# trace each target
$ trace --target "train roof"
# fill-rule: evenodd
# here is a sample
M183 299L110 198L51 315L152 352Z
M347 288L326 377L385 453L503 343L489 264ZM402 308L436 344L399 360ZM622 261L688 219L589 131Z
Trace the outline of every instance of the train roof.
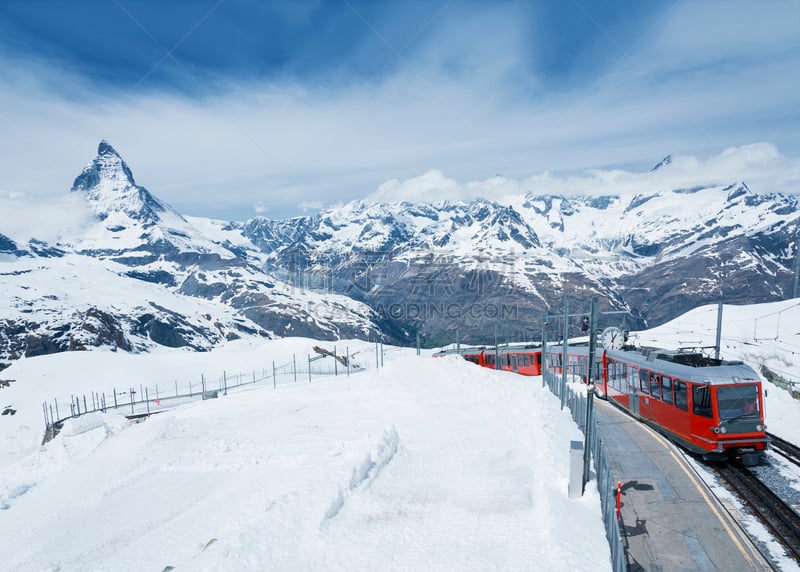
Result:
M668 350L656 348L638 348L632 349L610 350L606 352L608 356L634 364L642 368L677 377L689 381L714 384L725 383L751 382L761 380L753 368L741 361L729 361L712 358L699 351L675 350Z
M493 355L496 350L498 354L513 353L524 353L541 349L541 344L522 344L505 345L495 348L495 346L475 346L465 347L463 346L459 349L452 348L439 351L436 355L449 355L454 354L458 355L469 354L478 354L482 352L488 355Z

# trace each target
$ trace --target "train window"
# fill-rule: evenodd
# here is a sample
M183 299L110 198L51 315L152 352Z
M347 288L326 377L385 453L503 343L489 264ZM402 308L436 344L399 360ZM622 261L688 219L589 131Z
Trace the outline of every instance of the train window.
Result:
M494 355L493 355L489 354L491 355L486 356L486 360L487 364L492 365L494 365L495 360L494 359Z
M608 376L610 384L613 388L622 391L625 378L624 364L613 362L608 363Z
M514 353L510 356L511 366L516 369L517 367L517 357Z
M632 367L628 367L628 387L631 394L637 393L635 388L639 385L637 380L638 376L638 368L630 366Z
M528 366L530 365L529 360L529 354L523 354L523 362L524 366Z
M640 386L642 393L649 394L649 372L645 370L639 370Z
M541 365L542 361L542 354L540 353L536 353L538 354L534 354L536 363L537 365Z
M687 399L686 386L684 382L676 380L674 380L674 400L675 406L685 411L687 410Z
M593 374L593 383L596 384L602 383L602 375L603 377L602 363L597 361L595 364L595 370Z
M712 417L711 401L711 397L708 385L694 385L692 393L693 409L694 414L705 417Z
M666 376L662 376L661 380L662 384L662 399L665 403L672 404L673 402L673 396L672 383L672 379Z
M661 395L660 380L658 375L654 373L650 373L650 393L654 398L661 399Z

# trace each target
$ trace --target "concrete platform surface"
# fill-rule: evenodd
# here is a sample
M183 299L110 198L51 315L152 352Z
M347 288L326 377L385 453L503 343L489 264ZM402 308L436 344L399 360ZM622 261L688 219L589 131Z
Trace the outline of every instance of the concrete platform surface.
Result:
M628 563L630 571L720 571L772 570L731 516L710 492L670 441L608 403L596 400L595 414L614 481L622 484L621 506L622 532L626 538Z

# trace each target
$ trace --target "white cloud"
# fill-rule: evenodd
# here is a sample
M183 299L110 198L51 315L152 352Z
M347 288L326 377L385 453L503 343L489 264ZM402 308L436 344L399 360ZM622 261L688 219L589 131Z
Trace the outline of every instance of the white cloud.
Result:
M726 149L717 155L702 159L690 155L672 157L671 164L655 171L591 170L568 176L555 175L548 171L520 179L507 178L499 174L487 179L459 182L438 171L430 171L421 176L402 181L394 179L383 183L367 200L374 202L437 202L447 200L486 198L503 203L514 202L525 193L563 195L622 195L654 193L698 186L726 185L744 181L754 192L794 194L800 190L800 159L782 156L774 145L761 143Z
M420 176L412 178L402 182L396 179L389 180L379 186L377 190L365 199L370 202L385 202L389 203L402 202L437 202L447 200L458 200L466 194L464 189L454 180L446 177L441 171L431 170Z
M299 205L300 210L304 213L306 213L309 211L318 211L324 207L324 203L321 201L302 201Z
M15 193L0 191L0 234L4 234L23 247L32 238L51 243L69 239L77 235L96 219L84 198L76 193L53 196L40 196L36 197Z
M180 211L193 215L247 218L256 204L268 205L271 216L280 217L325 204L390 193L418 197L422 192L441 199L484 192L500 195L513 186L553 187L625 184L629 175L614 175L613 167L644 171L665 155L714 156L727 147L736 147L738 160L697 160L708 178L743 179L766 190L798 192L795 164L800 151L796 97L800 60L793 9L764 11L772 25L745 26L755 13L740 17L723 5L678 4L631 49L587 83L562 92L546 93L543 81L524 68L520 52L528 48L512 13L489 18L483 27L470 20L458 32L433 25L402 54L405 64L398 73L371 83L351 83L332 88L309 85L235 83L216 95L192 99L143 91L99 93L72 76L43 63L0 58L0 107L9 111L0 127L0 188L40 197L67 191L82 167L93 158L98 141L106 138L122 153L140 183ZM754 163L742 176L744 153L764 152L748 146L761 141L785 153L760 171ZM467 50L470 38L489 28L494 35L475 39L476 50ZM726 24L727 30L710 27L711 22ZM567 173L583 173L572 180ZM438 38L449 30L453 37Z

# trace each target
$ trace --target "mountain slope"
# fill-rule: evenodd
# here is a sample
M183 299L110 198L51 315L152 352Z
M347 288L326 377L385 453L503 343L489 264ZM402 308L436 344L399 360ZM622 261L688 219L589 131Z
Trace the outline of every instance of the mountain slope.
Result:
M343 336L383 339L377 315L368 307L347 297L300 290L263 271L264 256L251 242L225 224L204 219L186 219L135 182L131 170L109 143L102 141L97 156L75 180L71 191L82 195L93 215L90 224L76 235L63 237L55 246L34 240L23 246L3 235L0 239L0 277L4 286L0 299L7 310L0 320L0 366L20 357L99 346L130 351L146 351L162 346L207 350L219 344L248 334L268 337L296 335L332 340Z
M797 197L752 192L744 183L636 194L631 196L561 196L525 194L502 205L484 200L430 204L389 203L369 204L359 201L321 212L318 216L281 221L254 218L239 227L262 251L271 269L302 277L306 283L323 282L335 290L365 301L387 318L397 320L423 333L431 343L450 341L460 328L472 342L493 342L495 325L514 338L528 338L548 307L560 306L564 297L587 308L590 296L598 295L605 310L627 310L635 327L666 321L693 306L723 298L733 303L751 303L782 299L792 293L794 240L798 225Z

